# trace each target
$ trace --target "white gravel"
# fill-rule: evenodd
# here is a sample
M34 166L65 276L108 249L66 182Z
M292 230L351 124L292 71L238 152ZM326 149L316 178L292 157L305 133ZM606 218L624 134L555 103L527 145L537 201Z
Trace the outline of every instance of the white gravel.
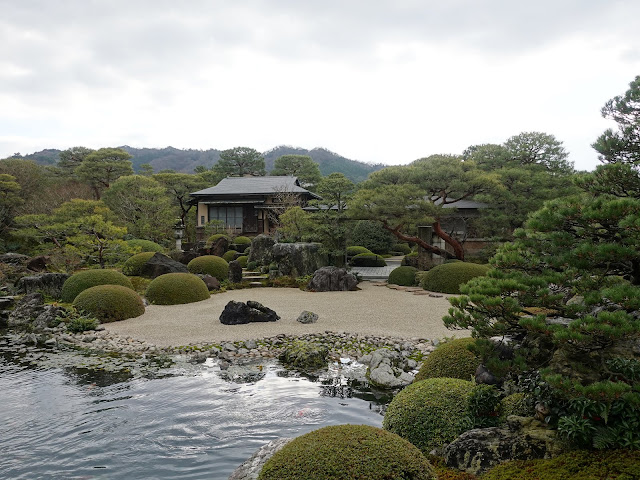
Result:
M212 295L210 299L190 304L169 306L150 305L142 316L118 322L103 324L107 330L160 346L175 346L266 338L280 334L299 335L329 331L406 338L418 338L437 339L454 336L468 336L470 332L447 330L441 320L450 306L446 296L438 298L395 290L368 282L361 282L359 291L347 292L306 292L293 288L258 288L229 291ZM220 324L219 318L226 304L231 300L242 301L254 300L276 311L281 318L278 322L256 323L234 326ZM304 309L320 315L316 324L301 324L295 320Z

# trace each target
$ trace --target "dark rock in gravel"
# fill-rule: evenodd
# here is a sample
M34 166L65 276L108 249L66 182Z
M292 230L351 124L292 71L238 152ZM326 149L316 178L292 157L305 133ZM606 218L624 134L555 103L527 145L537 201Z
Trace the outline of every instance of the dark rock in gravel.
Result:
M221 286L219 281L217 278L207 274L199 274L198 276L203 280L209 291L219 290Z
M249 301L246 304L242 302L230 301L225 307L220 317L220 323L227 325L235 325L256 322L266 322L277 321L280 317L272 310L257 302Z
M169 273L188 273L187 267L183 264L167 256L157 252L141 267L141 276L149 278L155 278L161 275Z
M318 320L319 316L316 314L312 312L308 311L303 311L299 316L296 321L305 324L316 323Z
M309 284L308 289L314 291L320 292L331 291L345 291L354 290L358 282L355 276L349 273L344 269L332 266L323 267L315 271L312 279Z

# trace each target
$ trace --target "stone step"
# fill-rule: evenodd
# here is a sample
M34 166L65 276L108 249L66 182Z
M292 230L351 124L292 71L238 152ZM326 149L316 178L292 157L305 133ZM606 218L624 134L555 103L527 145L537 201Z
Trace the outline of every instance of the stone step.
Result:
M259 280L268 279L268 275L243 275L243 280L250 280L248 281L255 280Z
M249 286L253 288L257 287L261 287L265 285L262 284L262 282L257 281L253 281L249 283Z

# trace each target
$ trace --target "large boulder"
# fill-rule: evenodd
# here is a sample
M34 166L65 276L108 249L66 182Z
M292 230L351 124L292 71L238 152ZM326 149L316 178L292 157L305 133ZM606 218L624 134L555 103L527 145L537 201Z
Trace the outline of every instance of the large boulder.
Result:
M11 253L0 254L0 263L3 263L14 266L25 266L29 259L29 257L25 255L9 252Z
M269 265L273 260L272 250L276 242L275 242L274 238L267 235L262 234L253 238L251 245L251 249L248 262L255 262L259 265Z
M234 325L245 324L255 322L267 322L276 321L280 319L276 312L268 308L257 302L249 301L247 303L231 301L226 306L219 318L221 323L227 325Z
M320 252L321 243L276 243L272 248L273 261L278 264L278 276L286 276L297 277L311 275L318 269L327 264L326 256Z
M371 384L380 388L396 388L405 386L411 384L414 379L414 375L408 372L409 368L407 359L397 351L382 348L374 351L370 355L366 355L360 359L360 362L368 365L367 376Z
M188 273L187 266L182 263L172 259L166 255L156 252L141 268L141 276L149 278L155 278L161 275L169 273Z
M313 277L308 286L308 289L316 292L335 291L347 291L354 290L358 283L357 279L354 275L349 273L344 269L332 266L328 266L318 269L313 273Z
M247 460L238 467L231 475L228 480L257 480L264 465L275 453L283 448L293 438L278 438L262 446Z
M32 271L41 272L46 270L48 265L51 261L50 257L45 255L40 255L42 256L37 256L29 259L26 265L27 269Z
M222 257L229 247L229 239L225 236L221 236L214 241L209 249L208 254L216 256Z
M323 368L327 367L328 348L325 346L303 341L297 341L285 348L283 352L280 354L279 359L282 363L290 367L306 372L314 371Z
M23 327L30 325L34 330L38 330L55 325L57 316L58 318L63 308L52 305L45 305L43 295L38 292L27 294L18 301L14 309L9 315L7 323L9 327Z
M36 275L26 276L19 279L16 285L16 287L20 293L31 294L29 293L40 292L51 297L59 299L61 295L63 285L70 275L63 273L44 273Z
M447 465L474 475L482 474L494 466L505 461L550 458L562 453L562 447L555 434L547 425L532 418L511 416L507 420L507 424L504 428L496 427L468 430L444 448L444 458Z

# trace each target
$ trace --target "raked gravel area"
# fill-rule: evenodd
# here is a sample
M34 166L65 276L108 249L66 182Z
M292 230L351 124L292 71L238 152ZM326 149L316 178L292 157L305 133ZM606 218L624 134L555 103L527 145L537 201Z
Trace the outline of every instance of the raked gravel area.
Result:
M439 339L453 336L460 337L469 335L468 331L454 331L446 329L441 320L450 306L446 296L434 297L396 290L365 281L359 284L360 290L348 292L307 292L292 288L259 288L228 291L212 295L210 299L190 304L169 306L149 305L142 316L118 322L103 324L108 331L148 342L161 347L258 339L282 334L294 336L328 331L370 335L389 336L408 339L415 338ZM276 311L281 318L278 322L256 323L241 325L224 325L218 320L226 304L232 300L245 302L249 300L257 301ZM319 314L319 320L313 324L302 324L295 321L304 309Z

